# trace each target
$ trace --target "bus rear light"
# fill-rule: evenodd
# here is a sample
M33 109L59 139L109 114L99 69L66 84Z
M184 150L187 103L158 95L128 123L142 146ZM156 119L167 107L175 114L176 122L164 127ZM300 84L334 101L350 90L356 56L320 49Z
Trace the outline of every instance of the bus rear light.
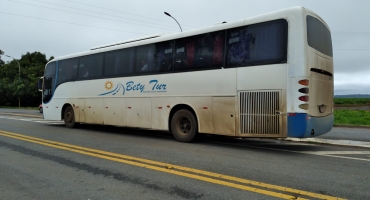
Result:
M309 104L301 104L300 103L299 108L306 110L308 110L309 106Z
M208 107L203 107L203 109L208 109Z
M309 92L309 88L302 88L298 90L300 93L308 94Z
M309 100L309 96L300 96L298 99L302 101L308 102Z
M296 113L289 113L286 115L291 116L296 116Z
M305 79L301 80L298 82L301 86L302 85L308 86L309 84L309 80Z

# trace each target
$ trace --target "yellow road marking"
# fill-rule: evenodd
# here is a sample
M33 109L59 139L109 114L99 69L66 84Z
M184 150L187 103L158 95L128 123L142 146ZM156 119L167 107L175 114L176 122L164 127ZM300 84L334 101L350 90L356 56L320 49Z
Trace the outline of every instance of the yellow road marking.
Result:
M251 187L237 184L225 181L226 180L237 182L280 191L285 192L322 199L341 199L339 198L305 191L264 183L216 173L175 165L129 156L83 147L37 138L14 133L4 131L0 131L0 135L47 146L65 150L96 157L109 160L154 170L173 174L181 176L195 179L235 188L281 198L288 199L304 199L298 197L261 189ZM181 171L191 172L197 174L189 174ZM198 176L200 175L205 175L210 177ZM182 170L180 171L174 171L176 170ZM219 179L225 179L223 180L217 180ZM215 178L208 178L213 177Z

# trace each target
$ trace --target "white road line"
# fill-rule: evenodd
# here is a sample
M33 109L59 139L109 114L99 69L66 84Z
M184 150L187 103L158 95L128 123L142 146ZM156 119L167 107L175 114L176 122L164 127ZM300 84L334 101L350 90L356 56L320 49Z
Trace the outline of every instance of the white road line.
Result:
M34 121L31 119L19 119L17 120L28 121Z
M341 155L345 154L343 155L354 154L369 154L370 156L370 151L303 151L306 153L318 155Z
M370 162L370 159L357 158L351 157L342 156L332 155L330 155L337 151L322 151L324 152L323 154L319 153L321 151L294 151L282 149L277 149L273 148L256 146L252 145L246 145L240 144L226 143L229 145L239 146L255 148L260 149L264 149L269 150L286 152L295 153L312 155L321 156L332 157L337 158L341 158L353 160L367 161ZM361 152L356 155L361 154L370 154L370 151L338 151L340 155L341 154L357 154L354 152ZM213 143L225 144L225 143L221 142L215 142ZM331 154L326 154L329 153Z
M33 121L35 122L47 124L64 124L64 122L54 121Z
M38 118L20 118L6 117L0 116L0 118L9 119L23 121L34 122L46 124L56 124L56 125L60 124L64 124L64 122L62 121L55 121L45 120L41 120Z

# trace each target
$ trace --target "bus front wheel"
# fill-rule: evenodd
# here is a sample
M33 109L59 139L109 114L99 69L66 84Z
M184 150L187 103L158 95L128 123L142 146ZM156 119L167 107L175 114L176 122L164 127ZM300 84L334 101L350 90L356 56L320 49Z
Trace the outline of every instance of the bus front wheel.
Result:
M67 106L64 112L64 120L65 126L69 128L73 128L76 124L75 121L75 117L73 108L71 106Z
M197 126L197 121L194 115L191 111L184 109L182 109L177 111L174 115L171 120L171 127L172 133L176 140L180 141L181 142L192 142L195 138L197 134L198 124Z

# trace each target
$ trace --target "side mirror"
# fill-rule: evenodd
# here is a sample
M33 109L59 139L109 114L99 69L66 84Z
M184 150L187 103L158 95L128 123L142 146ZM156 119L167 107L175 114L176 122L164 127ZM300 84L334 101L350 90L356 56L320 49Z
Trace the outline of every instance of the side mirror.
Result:
M43 89L43 78L40 78L38 81L38 89L41 93Z

